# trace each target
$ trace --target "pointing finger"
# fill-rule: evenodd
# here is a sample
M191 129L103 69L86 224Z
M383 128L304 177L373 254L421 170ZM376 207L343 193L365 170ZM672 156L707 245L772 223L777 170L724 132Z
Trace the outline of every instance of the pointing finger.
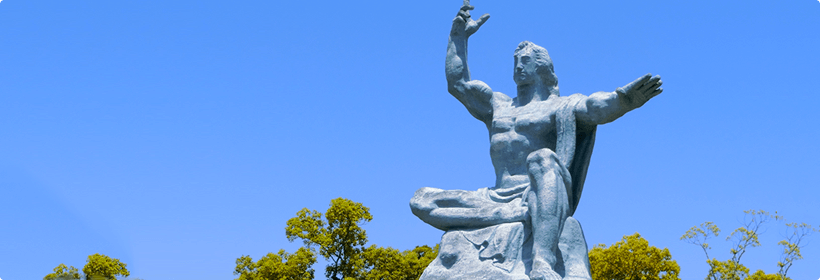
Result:
M490 18L490 15L488 14L484 14L477 20L476 21L477 26L480 27Z

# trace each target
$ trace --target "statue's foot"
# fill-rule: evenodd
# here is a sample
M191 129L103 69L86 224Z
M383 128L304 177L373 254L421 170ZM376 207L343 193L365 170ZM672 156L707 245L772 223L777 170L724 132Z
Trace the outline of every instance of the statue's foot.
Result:
M541 259L537 258L533 262L532 269L529 274L530 280L562 280L562 277L552 269L552 267L545 261Z
M530 280L562 280L562 277L552 269L541 269L537 270L533 270L531 271L529 276Z

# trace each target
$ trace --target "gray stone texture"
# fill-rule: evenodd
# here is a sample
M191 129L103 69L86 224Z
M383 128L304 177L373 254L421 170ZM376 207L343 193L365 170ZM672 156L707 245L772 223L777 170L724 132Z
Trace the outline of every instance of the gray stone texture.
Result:
M490 135L490 154L496 175L495 186L474 191L420 188L410 201L411 211L423 221L443 231L439 256L428 267L420 279L590 279L588 249L580 224L573 216L579 202L593 147L597 125L611 122L648 101L662 92L660 77L648 74L612 92L597 92L588 96L580 94L560 97L557 77L547 50L530 42L522 42L514 52L515 65L513 77L517 87L517 95L514 99L500 92L493 92L489 86L478 80L472 80L467 65L467 41L489 18L488 13L475 20L471 19L469 11L473 9L466 0L453 22L448 45L445 69L449 92L464 105L470 114L485 124Z

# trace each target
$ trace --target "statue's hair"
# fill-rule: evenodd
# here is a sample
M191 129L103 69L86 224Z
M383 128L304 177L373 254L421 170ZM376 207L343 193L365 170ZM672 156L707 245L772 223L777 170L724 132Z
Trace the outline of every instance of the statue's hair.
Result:
M529 41L523 41L518 46L514 53L514 57L530 52L532 53L535 59L537 67L536 70L545 85L551 85L557 87L558 83L557 77L554 72L553 63L546 49Z

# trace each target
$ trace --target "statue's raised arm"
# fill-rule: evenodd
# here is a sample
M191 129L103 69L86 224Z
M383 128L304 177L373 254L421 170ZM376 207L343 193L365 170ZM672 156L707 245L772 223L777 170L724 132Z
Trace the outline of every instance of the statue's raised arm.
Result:
M468 37L475 33L486 21L490 16L486 13L477 20L471 20L469 11L474 8L465 1L465 5L461 7L457 15L453 20L452 27L449 38L446 61L446 76L448 84L448 91L463 104L474 117L486 123L491 120L492 110L491 101L493 94L491 88L481 81L470 79L470 73L467 64L467 47Z
M597 92L590 95L584 102L580 102L575 110L577 119L581 122L590 125L595 125L609 123L622 116L626 113L643 105L650 99L658 95L664 90L660 87L662 83L660 76L656 76L652 77L651 74L647 74L632 82L611 92Z

